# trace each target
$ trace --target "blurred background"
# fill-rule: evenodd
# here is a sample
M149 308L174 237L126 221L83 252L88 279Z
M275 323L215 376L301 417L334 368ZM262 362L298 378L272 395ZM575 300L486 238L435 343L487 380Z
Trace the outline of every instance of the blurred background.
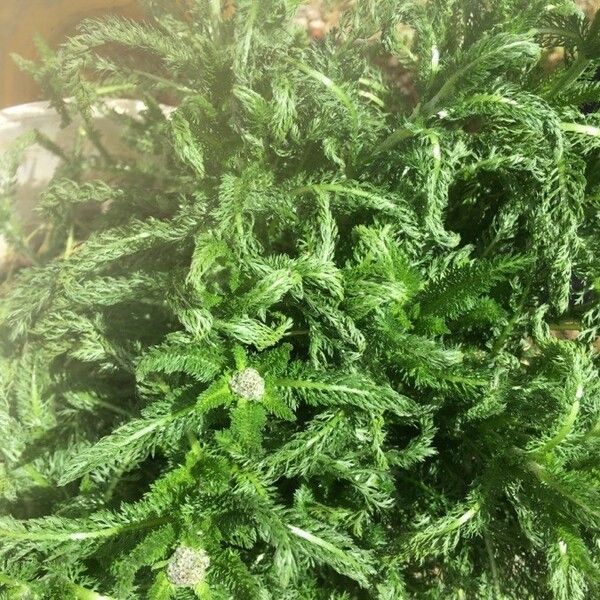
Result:
M15 52L27 58L35 58L37 54L33 40L37 34L46 41L51 47L55 47L74 31L78 22L86 17L103 15L109 13L122 15L133 18L142 18L139 0L0 0L0 108L41 99L36 85L27 74L20 73L9 54Z
M50 46L54 48L75 31L77 24L86 17L96 17L108 14L116 14L135 19L142 19L144 15L141 0L0 0L0 108L43 99L34 81L27 75L20 72L11 58L10 53L16 53L30 59L37 57L34 40L37 35ZM336 23L340 10L349 0L334 0L327 2L327 8L323 8L324 0L308 0L298 13L298 19L305 26L312 37L317 39L323 36L328 29ZM234 0L223 0L224 5L234 4ZM186 0L163 0L168 3Z
M0 0L0 109L8 106L42 99L36 85L27 74L20 73L9 54L14 52L26 58L35 58L37 54L34 42L35 37L39 36L52 47L59 45L66 37L74 32L78 22L87 17L100 16L106 14L117 14L136 19L144 18L140 0ZM320 39L336 22L341 8L349 2L357 0L308 0L298 13L298 17L313 38ZM590 15L600 6L600 0L577 0L578 4ZM165 0L165 2L175 2L179 0ZM223 0L224 4L233 0Z

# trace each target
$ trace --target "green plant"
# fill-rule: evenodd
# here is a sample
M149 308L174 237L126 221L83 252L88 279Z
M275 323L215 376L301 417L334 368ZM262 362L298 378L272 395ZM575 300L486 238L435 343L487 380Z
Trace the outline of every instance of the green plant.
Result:
M63 152L40 134L28 135L5 162L2 197L9 206L20 151L31 140L62 152L63 164L41 199L43 245L8 218L4 233L31 264L6 277L3 289L0 435L1 447L0 589L6 598L161 598L324 600L428 598L581 599L598 597L600 382L592 343L599 330L600 247L598 234L599 84L593 79L600 57L599 18L589 23L570 2L502 0L361 1L344 13L338 29L314 44L293 23L297 1L239 0L227 15L216 1L154 2L144 24L113 18L89 21L55 54L43 49L40 65L20 61L40 82L66 123L76 118L95 152ZM113 113L129 150L111 153L93 124L92 109L109 112L102 99L119 94L144 99L146 108L137 119ZM410 73L419 99L416 105L381 59L392 55ZM578 323L579 340L558 341L551 330L565 320ZM545 66L545 47L564 46L564 62L552 71ZM177 106L167 116L159 101Z

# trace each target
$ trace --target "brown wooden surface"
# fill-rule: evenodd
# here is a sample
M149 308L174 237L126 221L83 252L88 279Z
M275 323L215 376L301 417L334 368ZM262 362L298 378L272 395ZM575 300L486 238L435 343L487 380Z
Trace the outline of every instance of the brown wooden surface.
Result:
M19 72L9 54L13 52L28 58L36 58L36 52L33 40L35 34L39 34L49 45L55 47L74 31L76 26L83 18L108 14L118 14L132 18L138 18L143 15L138 0L0 0L0 108L12 105L41 99L36 85L29 76Z

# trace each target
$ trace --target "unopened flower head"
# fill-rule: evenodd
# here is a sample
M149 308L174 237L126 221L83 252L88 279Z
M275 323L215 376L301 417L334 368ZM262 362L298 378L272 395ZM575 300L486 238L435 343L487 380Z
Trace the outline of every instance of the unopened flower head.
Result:
M192 587L200 583L204 580L210 561L208 556L202 549L196 549L185 546L180 546L175 551L171 557L167 567L167 579L174 585L180 587Z
M248 400L259 400L263 397L265 390L265 384L264 380L257 370L249 367L235 373L231 378L229 385L232 392L237 395Z

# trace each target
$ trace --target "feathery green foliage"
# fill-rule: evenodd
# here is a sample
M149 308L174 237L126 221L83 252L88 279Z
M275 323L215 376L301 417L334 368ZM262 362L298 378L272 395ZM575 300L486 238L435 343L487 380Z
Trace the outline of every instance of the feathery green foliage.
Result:
M570 1L508 0L362 0L343 12L339 26L321 41L311 41L295 23L297 0L238 0L230 11L213 1L168 2L149 0L144 23L115 18L87 21L55 54L42 48L40 64L18 60L40 83L65 123L74 121L93 150L61 150L38 133L21 138L2 164L2 231L28 265L4 274L0 320L0 598L197 598L208 600L592 599L600 596L600 381L593 341L600 332L600 177L600 89L593 76L600 65L600 17L590 22ZM29 143L39 143L61 154L61 167L38 203L43 220L37 235L29 236L9 211L20 156ZM190 588L170 579L176 549L184 546L209 561L206 576ZM104 99L117 95L144 100L143 113L133 118L110 110ZM122 139L116 151L93 121L98 111L118 124ZM405 95L397 74L381 66L390 55L410 74L416 95ZM545 65L546 48L564 46L564 59L553 71ZM578 339L565 342L552 333L562 326L580 330Z

